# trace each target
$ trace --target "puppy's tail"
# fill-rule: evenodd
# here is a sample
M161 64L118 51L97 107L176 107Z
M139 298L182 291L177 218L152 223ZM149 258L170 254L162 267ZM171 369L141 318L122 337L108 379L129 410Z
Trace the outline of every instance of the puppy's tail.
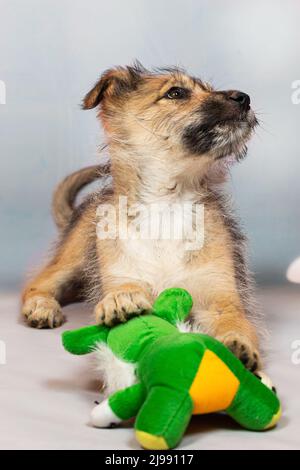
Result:
M71 219L75 208L74 206L77 195L82 188L100 178L110 174L110 167L109 163L104 165L96 165L84 168L75 172L68 176L60 183L58 185L54 193L52 203L52 211L55 222L60 231L62 230L67 226Z

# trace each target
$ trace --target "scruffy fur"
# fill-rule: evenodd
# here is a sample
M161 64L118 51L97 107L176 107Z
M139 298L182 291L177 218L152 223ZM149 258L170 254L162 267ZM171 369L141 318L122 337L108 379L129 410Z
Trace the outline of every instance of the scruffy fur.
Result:
M55 254L47 265L24 289L22 313L32 328L58 327L64 320L61 305L88 297L95 302L95 318L98 323L112 324L148 309L159 292L166 288L174 286L185 288L190 292L194 300L191 322L203 331L221 340L253 371L261 366L251 281L244 256L244 237L231 213L221 185L228 161L241 159L246 153L246 144L257 121L249 105L249 97L233 91L220 92L213 90L211 86L176 69L150 72L139 66L112 69L105 72L85 98L83 104L84 110L99 107L99 116L106 134L110 163L102 166L86 168L68 177L60 185L54 196L54 216L61 233ZM188 252L185 248L186 240L165 240L99 239L96 235L96 210L100 203L109 202L117 206L119 195L128 197L129 204L176 203L190 202L205 204L205 236L203 249ZM86 184L108 174L112 175L112 187L88 197L78 208L74 208L74 201L78 191Z

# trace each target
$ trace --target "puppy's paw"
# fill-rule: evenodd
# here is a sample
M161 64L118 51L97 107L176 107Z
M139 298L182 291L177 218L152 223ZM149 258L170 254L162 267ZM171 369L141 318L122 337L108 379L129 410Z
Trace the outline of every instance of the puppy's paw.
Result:
M55 328L60 326L64 323L65 319L61 311L61 307L55 299L41 296L35 296L28 299L24 304L22 308L22 313L26 320L29 325L34 328L40 329L51 328Z
M264 384L264 385L270 389L276 394L277 394L277 391L275 386L274 386L272 381L268 375L262 371L258 370L253 374Z
M261 368L261 361L259 353L257 349L251 342L247 337L239 333L234 332L230 332L223 336L216 338L220 341L231 350L236 357L244 364L246 368L253 372Z
M149 300L143 290L139 289L134 289L132 290L117 290L106 295L103 300L96 305L95 310L96 322L99 324L104 324L108 326L111 326L121 322L125 322L134 315L138 315L152 308Z

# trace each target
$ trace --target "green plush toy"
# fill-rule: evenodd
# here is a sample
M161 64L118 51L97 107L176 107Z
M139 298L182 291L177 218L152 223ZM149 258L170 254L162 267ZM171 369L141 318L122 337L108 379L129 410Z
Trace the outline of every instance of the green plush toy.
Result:
M193 414L201 414L224 411L242 426L251 430L264 430L275 426L280 417L280 403L275 393L244 367L242 363L220 342L204 334L178 331L176 324L185 320L192 308L192 298L184 289L175 288L164 291L155 302L151 314L134 317L125 323L109 328L105 326L92 326L73 331L68 331L63 334L63 343L66 350L77 355L92 353L100 343L105 342L116 357L122 360L135 365L136 383L114 393L92 411L92 423L98 427L108 427L121 421L136 417L135 426L137 440L144 448L156 450L173 448L179 443Z

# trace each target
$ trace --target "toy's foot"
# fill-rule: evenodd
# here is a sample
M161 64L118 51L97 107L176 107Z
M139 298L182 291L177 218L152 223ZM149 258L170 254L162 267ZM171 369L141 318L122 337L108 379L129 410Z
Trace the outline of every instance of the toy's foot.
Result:
M238 333L231 332L221 337L217 337L217 339L230 349L237 358L244 364L246 368L253 372L261 368L261 361L259 353L255 346L252 344L248 338Z
M31 327L40 329L47 328L55 328L60 326L64 323L65 319L61 311L61 307L55 299L41 296L36 296L28 299L23 305L22 312L27 322Z
M134 315L138 315L146 311L151 309L151 304L149 300L146 296L143 290L136 289L134 290L128 290L124 291L120 290L115 291L106 295L103 300L98 303L95 308L96 322L99 324L103 324L110 326L121 322L125 322Z
M136 437L138 441L143 448L147 450L165 450L169 449L169 447L167 443L163 437L154 435L143 431L136 430Z
M93 426L100 428L106 428L113 427L120 423L121 419L117 416L115 414L110 407L109 403L107 399L95 407L92 411L91 415L91 419Z

